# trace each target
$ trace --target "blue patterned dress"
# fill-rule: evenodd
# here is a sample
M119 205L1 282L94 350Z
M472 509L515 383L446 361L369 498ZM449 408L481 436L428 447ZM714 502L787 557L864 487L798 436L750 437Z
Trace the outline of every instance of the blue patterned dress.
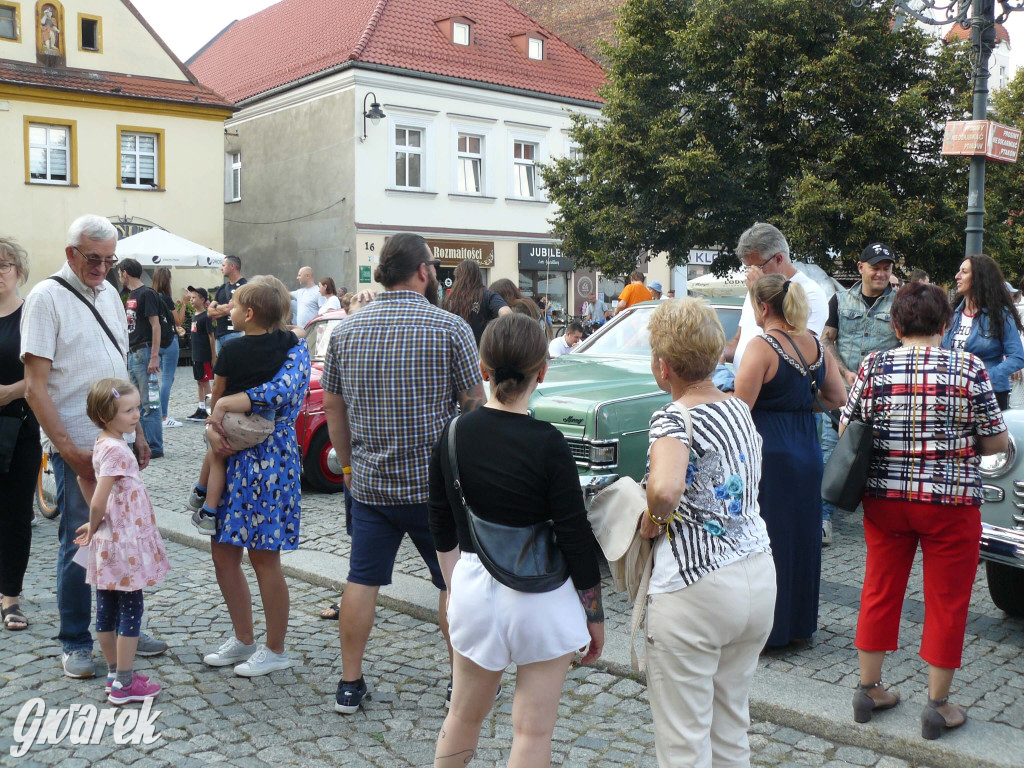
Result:
M256 446L229 456L226 463L226 490L217 509L215 542L262 550L294 550L298 547L300 520L300 475L301 451L296 438L296 418L302 406L310 378L310 360L305 340L299 339L289 352L285 362L272 380L246 391L255 413L275 421L276 429L269 439Z

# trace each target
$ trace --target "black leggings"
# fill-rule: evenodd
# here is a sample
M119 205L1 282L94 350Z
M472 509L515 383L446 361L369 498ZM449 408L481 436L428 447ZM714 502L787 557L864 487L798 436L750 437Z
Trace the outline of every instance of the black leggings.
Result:
M1010 391L994 391L1000 410L1004 411L1009 409L1009 401Z
M22 593L24 575L27 569L31 547L33 508L33 500L42 456L40 445L38 422L30 414L22 424L9 470L6 474L0 474L0 594L12 597L18 596Z

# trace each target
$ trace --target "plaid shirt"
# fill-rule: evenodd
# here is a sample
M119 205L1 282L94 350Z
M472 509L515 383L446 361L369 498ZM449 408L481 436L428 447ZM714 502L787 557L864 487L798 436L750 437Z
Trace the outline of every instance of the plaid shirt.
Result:
M996 435L1006 428L982 360L969 353L937 347L900 347L886 352L874 353L865 358L840 419L846 424L865 413L874 420L873 456L865 491L871 497L937 504L977 505L981 503L981 482L976 437ZM867 372L877 357L878 363L867 381Z
M346 404L352 439L352 496L363 504L385 506L426 503L428 494L428 467L430 450L447 422L455 415L457 394L481 383L477 349L471 329L463 319L430 304L423 295L410 291L384 291L356 314L340 323L332 335L320 383L325 391L341 396Z

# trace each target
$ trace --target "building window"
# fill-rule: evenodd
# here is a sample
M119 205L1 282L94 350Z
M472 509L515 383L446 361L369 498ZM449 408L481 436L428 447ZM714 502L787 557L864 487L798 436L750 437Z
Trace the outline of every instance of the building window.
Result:
M533 38L529 38L528 43L528 58L536 60L543 60L544 56L543 54L544 48L542 39Z
M163 187L163 131L119 126L118 131L120 152L119 165L119 187L155 189Z
M454 22L452 28L453 42L458 45L468 46L470 43L470 28L469 24L457 22Z
M999 88L1004 88L1007 83L1007 66L999 66Z
M416 189L422 189L423 141L423 131L415 128L401 127L395 127L395 186L399 188Z
M34 183L68 185L72 184L73 149L72 140L72 125L63 125L28 124L29 180Z
M0 3L0 39L4 39L14 41L20 41L19 5L7 3Z
M514 146L513 175L513 196L527 198L537 198L536 171L536 161L538 145L534 143L515 141Z
M229 197L230 201L241 201L241 172L242 164L240 151L229 154L230 160L230 184Z
M476 194L481 194L483 189L482 178L482 165L483 161L482 148L482 137L475 136L459 133L457 147L457 189L459 193Z
M101 21L100 17L79 14L79 50L93 52L102 52L102 42Z

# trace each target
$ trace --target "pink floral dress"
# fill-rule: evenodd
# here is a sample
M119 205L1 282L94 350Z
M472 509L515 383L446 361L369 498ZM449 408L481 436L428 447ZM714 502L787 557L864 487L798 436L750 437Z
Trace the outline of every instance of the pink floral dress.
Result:
M86 574L86 582L104 590L133 591L159 584L170 569L163 541L158 530L152 505L146 488L140 477L138 463L126 442L102 437L94 446L93 465L96 477L115 477L114 483L107 503L105 516L90 542Z

